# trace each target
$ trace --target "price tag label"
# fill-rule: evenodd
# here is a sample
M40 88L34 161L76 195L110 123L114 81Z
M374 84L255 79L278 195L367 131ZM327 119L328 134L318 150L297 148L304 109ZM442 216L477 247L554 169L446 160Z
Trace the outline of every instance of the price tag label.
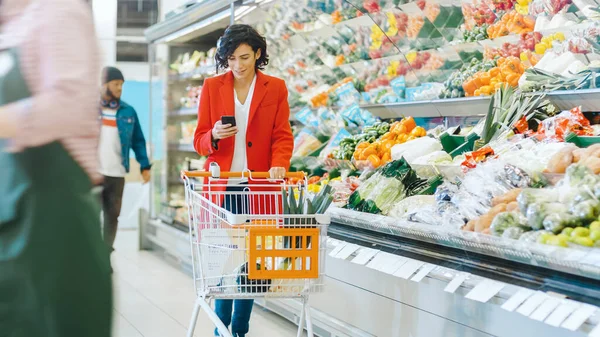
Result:
M335 256L336 258L344 260L348 258L349 257L361 247L352 243L348 244Z
M522 306L520 306L517 310L517 312L528 317L532 314L535 309L544 301L549 296L542 292L537 292L534 294L525 301Z
M549 297L534 311L530 317L531 319L539 321L543 321L557 308L560 303L559 299L553 297Z
M520 288L519 290L502 305L502 309L512 312L517 309L520 305L532 295L534 294L534 291L524 288Z
M390 254L390 256L386 263L380 270L380 271L390 275L392 275L407 262L408 262L408 258Z
M360 248L357 255L351 262L356 264L363 265L367 264L379 251L374 249L368 248Z
M455 293L458 288L462 285L468 276L468 274L464 273L460 273L454 276L454 277L449 284L445 287L444 291L447 292L451 293Z
M367 265L367 267L372 269L379 270L379 266L384 264L386 258L386 254L388 253L382 252L378 252L373 258Z
M472 289L466 296L466 298L485 303L487 302L493 297L501 290L505 287L505 284L503 283L487 279L485 279Z
M339 252L348 244L345 242L341 242L330 252L329 256L335 258Z
M590 305L584 304L573 312L562 324L561 327L565 328L569 330L574 331L578 330L585 321L594 314L597 309L598 308Z
M425 264L424 262L410 259L408 259L408 261L399 268L393 275L400 278L404 279L408 279L420 268Z
M411 278L411 281L417 282L421 282L432 270L436 268L436 265L429 264L425 264L419 271L416 275Z
M575 311L580 305L574 302L566 301L564 303L560 304L556 310L545 320L545 323L555 327L559 327L571 313Z
M588 336L591 337L600 337L600 324L598 325L592 330Z

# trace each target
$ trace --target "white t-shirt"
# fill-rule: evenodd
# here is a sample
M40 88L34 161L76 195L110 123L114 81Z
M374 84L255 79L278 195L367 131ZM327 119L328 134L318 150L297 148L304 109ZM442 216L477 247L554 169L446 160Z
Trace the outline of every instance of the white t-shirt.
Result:
M230 172L241 172L247 169L246 138L250 108L254 92L256 80L256 74L249 89L248 95L243 105L238 98L237 93L234 88L235 115L238 132L235 136L235 141L234 152Z
M99 158L100 168L99 173L105 176L114 177L125 177L126 171L122 163L122 147L116 121L116 116L117 110L109 109L103 109L101 118L102 122L99 147Z

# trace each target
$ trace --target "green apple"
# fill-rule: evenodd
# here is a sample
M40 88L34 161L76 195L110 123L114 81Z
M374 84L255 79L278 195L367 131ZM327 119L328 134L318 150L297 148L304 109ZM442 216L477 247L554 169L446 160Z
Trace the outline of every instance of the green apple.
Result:
M576 227L571 234L572 237L587 237L590 235L590 231L588 228L582 227Z
M589 228L590 228L591 231L598 230L600 230L600 221L595 221L591 223Z

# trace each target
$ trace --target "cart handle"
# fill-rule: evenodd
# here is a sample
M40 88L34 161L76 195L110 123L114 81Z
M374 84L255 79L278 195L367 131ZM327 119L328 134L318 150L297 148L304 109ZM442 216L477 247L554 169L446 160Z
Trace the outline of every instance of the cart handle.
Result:
M218 179L225 178L241 178L264 179L271 179L271 176L269 172L252 172L247 171L243 172L220 172L220 177L213 177ZM213 176L210 171L182 171L181 175L190 178L212 178ZM285 174L285 178L305 179L306 175L304 172L288 172Z

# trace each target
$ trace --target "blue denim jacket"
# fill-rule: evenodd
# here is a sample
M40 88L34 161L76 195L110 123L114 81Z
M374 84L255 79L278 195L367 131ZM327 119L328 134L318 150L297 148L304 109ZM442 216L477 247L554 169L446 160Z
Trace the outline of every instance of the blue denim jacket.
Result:
M121 102L116 117L117 121L117 125L122 147L122 163L128 173L129 172L130 166L129 158L130 150L133 150L135 156L141 167L141 171L142 171L152 168L147 154L146 143L137 114L134 108L122 101Z

